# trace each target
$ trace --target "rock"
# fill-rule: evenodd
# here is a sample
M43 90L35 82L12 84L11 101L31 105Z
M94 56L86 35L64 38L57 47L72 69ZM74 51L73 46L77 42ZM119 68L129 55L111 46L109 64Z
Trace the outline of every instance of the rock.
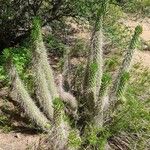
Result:
M15 137L20 139L21 137L20 133L16 133L15 136Z

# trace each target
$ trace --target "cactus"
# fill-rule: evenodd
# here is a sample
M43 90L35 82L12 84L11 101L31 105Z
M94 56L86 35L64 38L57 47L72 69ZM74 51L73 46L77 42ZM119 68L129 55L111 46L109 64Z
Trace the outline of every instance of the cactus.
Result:
M131 41L128 49L125 55L125 58L124 58L120 68L119 71L118 75L114 83L110 96L111 99L110 100L111 106L112 104L114 108L115 102L116 104L117 99L116 97L118 96L122 96L125 91L125 88L127 84L127 81L129 78L130 71L132 58L138 41L139 37L139 36L142 32L142 28L141 26L137 26L135 29L134 34Z
M35 91L36 97L38 101L39 102L43 112L45 113L47 117L51 120L53 119L53 113L54 109L53 111L52 97L48 89L47 81L46 80L45 75L40 65L39 65L40 63L36 61L35 60L39 58L36 58L33 62L33 67L32 65L33 69L32 70L34 75ZM35 53L34 55L33 59L35 57Z
M71 82L69 79L70 79L70 71L69 73L70 65L70 49L71 48L67 47L63 57L64 62L63 65L62 71L63 83L64 83L62 87L66 90L69 91L72 89L70 87L71 85L70 81ZM59 88L58 91L59 93Z
M52 120L53 118L53 113L52 98L51 93L49 91L45 72L43 68L44 68L45 60L46 58L43 57L43 53L44 49L41 48L41 44L43 44L42 37L41 39L41 34L38 22L34 21L33 28L31 36L32 36L32 70L34 76L34 80L35 86L36 96L41 107L42 107L43 111L47 116L48 118Z
M13 84L13 99L18 99L22 106L25 110L26 114L41 128L49 133L49 140L51 148L57 150L63 149L70 150L81 148L82 150L82 146L90 144L89 149L95 148L106 149L104 145L107 145L107 139L113 135L103 135L109 132L108 124L104 124L105 119L105 115L110 117L110 112L114 111L114 108L117 109L116 104L118 102L118 98L122 97L124 94L126 86L130 76L131 61L138 39L138 38L142 31L141 27L137 26L126 54L120 67L118 75L113 85L112 90L109 96L109 88L111 79L109 75L104 74L103 67L103 21L106 10L107 0L103 0L102 4L102 8L98 11L93 32L91 39L91 47L86 68L86 73L84 77L83 90L83 97L79 94L80 105L74 96L70 93L65 91L63 87L63 76L61 75L68 76L68 52L66 52L66 59L64 65L63 73L59 75L54 83L53 71L48 62L47 55L42 36L40 24L38 19L34 19L33 23L31 47L32 53L32 69L35 83L35 87L36 97L43 113L39 109L29 95L16 70L12 63L12 61L8 55L10 61L7 65L7 67L11 81ZM86 127L92 125L91 131L93 130L86 139L81 147L81 140L77 130L72 130L71 126L72 127L76 127L76 124L81 130L81 134L83 137ZM73 120L75 118L71 118L74 123L70 125L70 121L66 115L67 109L71 107L71 111L76 115L77 111L79 110L80 116L79 120ZM52 127L50 131L50 121L52 121ZM106 126L106 130L102 128ZM67 107L64 106L65 103ZM90 143L85 143L88 141Z
M101 84L102 73L103 61L102 55L103 55L102 47L103 45L103 35L101 27L99 30L95 31L94 32L91 41L91 48L88 60L88 63L86 69L84 81L84 86L83 84L84 89L88 91L91 90L93 91L94 97L94 101L96 102L98 100L99 92Z
M87 116L84 118L89 118L93 120L93 116L94 117L94 121L97 125L98 122L98 126L102 126L99 124L102 124L103 120L102 99L100 98L100 94L102 82L103 72L103 47L104 43L103 38L103 23L104 17L106 13L108 1L107 0L103 0L102 3L102 7L98 10L97 15L94 26L92 35L91 37L90 50L87 62L84 79L83 85L84 97L83 99L87 99L85 111L87 111L86 114ZM94 108L94 112L93 114L93 110Z
M49 64L47 56L46 48L45 48L43 40L41 31L40 22L39 20L35 18L33 21L33 29L32 36L33 46L34 44L37 48L34 49L38 51L36 51L39 55L39 59L41 60L40 65L43 70L45 74L46 80L48 85L48 89L49 89L52 96L53 101L54 99L59 97L56 86L54 81L53 72L51 66Z
M101 82L103 74L103 44L104 46L103 39L103 21L105 13L106 13L108 1L107 0L103 0L101 9L98 10L97 15L97 19L96 19L93 31L91 38L90 50L88 60L86 69L85 74L83 88L88 91L90 90L90 91L92 90L94 98L94 102L96 103L97 102L99 98L99 94L101 85ZM91 67L94 66L96 67ZM94 68L94 72L93 70Z
M63 149L67 149L67 145L70 129L71 129L67 119L65 115L64 109L64 105L61 99L58 98L53 101L54 105L54 126L50 132L49 134L50 144L52 149L57 150Z
M100 91L100 99L97 103L96 108L97 109L94 119L95 125L98 127L102 127L103 125L104 118L104 114L109 104L109 98L108 96L109 86L111 82L111 78L109 74L103 74L102 83Z
M37 124L42 130L47 131L50 129L50 123L47 119L37 107L25 88L25 87L20 78L14 66L13 66L11 58L9 56L8 61L6 67L6 69L10 78L10 80L12 84L13 90L11 95L14 100L18 100L18 101L21 105L25 111L25 112L31 120Z
M95 102L97 102L99 97L99 93L101 85L101 83L103 72L103 35L102 26L99 31L96 31L95 36L95 40L94 45L95 43L94 47L95 51L95 58L94 58L97 65L97 70L95 76L93 80L94 80L94 88L93 86L94 96Z
M61 117L61 123L60 121L59 125L56 126L56 125L53 127L49 134L49 141L50 143L49 142L51 149L55 150L66 149L67 149L67 145L69 134L70 127L67 122L63 121L62 114Z

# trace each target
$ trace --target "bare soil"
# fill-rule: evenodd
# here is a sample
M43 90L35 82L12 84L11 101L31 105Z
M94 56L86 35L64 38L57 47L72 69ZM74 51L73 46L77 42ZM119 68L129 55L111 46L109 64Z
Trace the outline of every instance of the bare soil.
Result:
M36 150L38 146L40 137L37 135L31 135L19 133L0 133L0 150L28 150L26 149L32 150Z

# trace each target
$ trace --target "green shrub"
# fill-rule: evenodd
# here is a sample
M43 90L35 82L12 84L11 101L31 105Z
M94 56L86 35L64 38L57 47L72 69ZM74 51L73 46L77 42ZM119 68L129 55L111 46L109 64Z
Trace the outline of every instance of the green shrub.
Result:
M149 106L150 108L150 102L149 95L150 91L148 90L150 85L150 81L149 70L143 70L139 69L135 68L137 69L132 69L132 73L131 71L132 78L130 78L130 83L127 88L127 90L124 95L126 100L113 115L112 120L112 122L108 128L111 134L112 135L110 139L113 140L113 138L117 137L120 139L122 134L124 135L123 137L127 136L130 140L129 146L131 150L134 146L137 149L141 150L150 146L148 143L149 139L150 131L150 111ZM120 140L124 140L123 138Z
M69 135L68 140L69 138L68 143L68 145L71 147L78 149L79 148L81 144L81 140L78 134L77 135L77 131L73 130L69 133Z
M126 12L130 13L128 12L133 13L135 14L136 13L143 16L149 16L150 12L150 1L148 0L134 0L130 1L132 0L129 0L125 1L125 2L122 8L126 11L124 12Z
M62 41L61 43L61 40L60 40L54 36L53 35L49 35L49 36L45 38L45 42L47 43L47 47L49 52L54 54L55 55L59 56L63 56L63 55L65 51L65 46Z
M8 117L2 114L0 114L0 130L1 128L3 132L10 132L12 130L11 123Z
M77 39L76 38L75 43L71 50L71 55L74 56L85 56L86 55L88 51L88 46L87 48L86 43L84 39Z
M2 66L0 66L0 81L5 79L6 76L5 75L4 67Z

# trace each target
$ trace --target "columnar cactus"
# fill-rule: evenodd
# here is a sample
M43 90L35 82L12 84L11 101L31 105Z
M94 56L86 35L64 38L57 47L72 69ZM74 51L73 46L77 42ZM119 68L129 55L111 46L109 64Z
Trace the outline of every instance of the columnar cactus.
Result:
M102 51L103 43L103 39L102 22L99 29L94 29L94 32L91 41L91 47L89 56L88 61L87 67L86 69L84 82L85 82L83 86L87 91L92 90L92 91L94 95L94 101L96 102L98 100L99 92L101 84L101 80L103 72L102 73L103 61L103 49Z
M103 20L105 15L108 2L107 0L103 0L102 3L102 7L98 10L97 14L97 18L96 18L94 27L93 32L91 37L90 50L86 68L85 75L84 79L83 90L86 96L85 97L87 98L87 102L86 103L88 108L87 109L89 112L91 109L90 116L93 113L93 107L97 109L95 109L96 116L94 120L94 122L99 122L99 124L102 124L100 120L97 118L101 118L103 121L102 108L102 100L100 97L100 91L102 82L103 70L103 47L104 43L103 28ZM88 93L90 94L87 94Z
M70 127L65 115L64 109L64 105L61 99L55 99L54 102L54 126L50 132L49 133L50 144L52 149L56 150L67 149L67 145L70 129Z
M102 24L101 22L101 26L99 30L95 32L94 42L93 45L94 53L93 64L94 62L97 66L97 69L94 76L93 77L92 82L93 82L91 86L92 86L94 95L95 102L97 102L99 97L99 93L101 85L101 81L103 73L103 37Z
M33 62L33 67L32 65L33 69L32 68L33 72L34 78L35 87L35 91L36 97L38 101L39 102L43 112L45 113L47 117L51 120L53 119L53 115L54 111L53 108L52 97L48 89L48 87L44 72L43 71L39 64L41 64L34 61Z
M41 67L43 70L44 71L48 86L49 89L52 96L53 101L54 99L59 97L57 90L56 85L54 81L53 72L51 66L50 66L48 61L46 49L44 44L42 35L41 31L40 22L38 19L34 19L33 24L33 29L32 38L33 42L36 46L37 53L39 54L39 58L41 61L40 63Z
M25 111L29 118L33 120L39 127L45 131L48 131L51 145L51 149L58 150L66 149L67 150L73 150L78 148L70 147L71 146L81 144L80 141L81 140L77 130L72 130L72 125L69 124L69 120L66 114L69 105L73 114L77 116L77 111L79 110L81 120L76 124L80 126L80 121L82 121L82 130L81 134L83 134L85 128L86 130L86 126L92 126L92 130L96 128L96 133L94 130L94 137L96 140L96 142L91 140L94 144L94 148L98 148L97 142L99 143L100 138L104 124L105 114L107 118L107 110L110 118L110 113L115 107L118 100L124 93L130 71L132 57L134 53L139 36L142 32L142 28L138 25L136 28L129 47L122 63L117 77L113 85L112 90L110 96L108 93L111 79L109 75L104 74L103 69L103 47L104 43L103 36L103 24L104 16L106 12L107 0L103 0L102 4L102 8L98 11L91 39L91 45L87 64L85 74L83 86L83 97L79 96L83 102L82 106L78 103L75 97L70 93L65 91L63 87L63 76L60 74L54 83L53 73L48 61L47 55L42 36L40 24L38 19L34 19L33 24L31 45L32 55L32 68L35 86L36 99L38 99L39 105L42 111L38 108L28 93L17 72L13 65L9 55L7 59L11 61L7 63L8 72L13 86L13 93L12 95L15 100L18 99ZM63 75L66 76L68 69L68 53L67 51ZM108 135L104 136L104 142L102 142L102 145L106 144L107 142ZM52 122L52 126L50 129L50 122ZM84 109L78 109L78 107L82 107ZM76 137L77 141L73 141ZM92 145L89 149L93 148ZM67 107L64 106L65 103Z
M41 32L39 27L39 23L38 20L34 20L33 24L33 28L31 36L32 36L32 55L33 53L32 60L32 69L34 77L34 81L35 85L36 96L41 107L42 107L43 111L47 116L48 118L52 120L53 118L53 111L52 97L48 88L48 86L46 78L47 75L45 73L44 67L46 60L45 62L46 57L46 53L43 53L44 50L41 45L43 45L42 37L41 36ZM45 55L43 58L43 54Z
M106 115L104 115L106 111L108 106L109 106L109 99L108 92L109 94L108 90L109 92L109 86L111 82L111 77L107 74L103 74L102 83L100 91L100 95L99 96L100 100L97 102L96 109L97 109L94 119L95 125L98 127L102 127L104 122L104 116Z
M104 43L103 38L103 23L104 15L105 15L108 2L107 0L103 0L102 3L102 7L98 10L97 15L97 16L94 27L93 32L91 38L90 50L87 65L84 79L84 83L83 86L86 91L92 90L94 97L94 101L95 103L98 101L101 84L102 77L103 73L103 47Z
M12 62L9 57L9 62L8 60L6 69L7 67L8 74L11 80L10 80L12 84L12 89L13 87L12 93L11 95L13 99L18 101L21 105L25 111L25 112L31 120L37 124L42 130L47 131L50 129L50 122L48 120L42 113L35 104L28 93L28 91L26 90L24 85L19 77L19 76L15 68L12 63Z
M116 101L116 97L119 96L123 95L123 94L125 90L126 84L129 77L130 69L132 64L131 63L134 52L137 45L138 39L139 39L139 35L142 33L142 29L141 26L137 26L135 29L135 31L131 41L128 49L126 53L120 68L119 71L118 75L115 81L112 89L112 93L110 95L110 101L111 105L115 105Z

